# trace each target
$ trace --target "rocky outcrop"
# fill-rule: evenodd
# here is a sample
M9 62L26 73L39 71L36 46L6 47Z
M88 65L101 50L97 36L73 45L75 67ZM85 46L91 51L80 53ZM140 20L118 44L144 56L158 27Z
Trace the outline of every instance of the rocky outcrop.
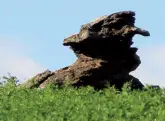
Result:
M149 32L140 28L139 28L134 25L135 21L135 13L131 11L123 11L107 16L103 16L91 22L81 26L80 32L65 39L64 38L63 46L69 46L73 50L77 57L77 60L71 65L67 67L61 69L54 72L50 72L49 70L37 75L32 79L23 84L28 87L40 87L42 88L49 84L69 84L75 86L83 86L90 85L96 88L103 88L109 83L119 89L121 89L124 83L129 82L131 85L132 89L139 89L143 88L143 84L136 78L128 74L139 66L141 62L139 57L136 53L138 49L135 47L130 47L133 43L132 39L135 34L139 34L145 36L150 36Z

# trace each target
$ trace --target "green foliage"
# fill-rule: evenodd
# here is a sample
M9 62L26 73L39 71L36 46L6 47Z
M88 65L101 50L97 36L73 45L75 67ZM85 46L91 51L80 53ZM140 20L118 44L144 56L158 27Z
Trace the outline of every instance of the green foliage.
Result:
M164 121L165 119L165 89L155 90L149 88L144 91L131 91L127 88L124 87L122 92L118 92L113 88L108 88L100 91L96 91L91 87L83 87L79 89L75 89L72 87L59 87L51 85L43 89L36 89L38 88L30 89L24 88L19 86L15 86L15 83L12 84L7 84L3 86L0 86L0 121L61 121Z
M16 78L18 77L13 76L9 73L8 72L8 76L4 76L1 78L0 79L0 83L1 81L0 86L5 86L10 87L17 86L18 79Z

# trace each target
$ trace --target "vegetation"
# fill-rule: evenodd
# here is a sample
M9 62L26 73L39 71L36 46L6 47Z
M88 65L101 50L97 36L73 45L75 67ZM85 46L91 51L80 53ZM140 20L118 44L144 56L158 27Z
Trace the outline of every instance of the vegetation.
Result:
M144 91L130 91L129 88L124 87L122 92L117 91L113 88L109 88L102 90L97 91L90 87L84 87L79 89L75 89L72 87L59 87L51 85L44 89L30 89L19 87L16 83L16 78L12 77L6 78L8 83L1 84L0 89L0 121L165 121L165 89L154 90L148 88Z

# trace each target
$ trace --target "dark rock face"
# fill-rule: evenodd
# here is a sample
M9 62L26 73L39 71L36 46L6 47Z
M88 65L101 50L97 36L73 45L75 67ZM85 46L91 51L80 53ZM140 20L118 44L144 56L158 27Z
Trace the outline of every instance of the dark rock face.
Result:
M76 86L83 86L90 85L96 88L104 88L108 82L109 83L119 89L121 89L124 83L130 82L132 89L139 89L143 88L143 84L136 78L128 74L139 66L141 62L139 57L136 53L138 49L134 47L130 47L133 43L132 39L135 34L139 34L144 36L148 36L150 35L148 31L139 28L134 25L135 21L135 13L131 11L122 11L124 12L120 12L107 16L103 16L89 23L82 26L79 33L71 36L65 39L64 38L63 46L69 46L74 52L78 58L72 65L61 69L54 72L46 71L36 76L32 79L33 83L32 84L30 80L25 83L29 87L44 87L48 84L70 84Z

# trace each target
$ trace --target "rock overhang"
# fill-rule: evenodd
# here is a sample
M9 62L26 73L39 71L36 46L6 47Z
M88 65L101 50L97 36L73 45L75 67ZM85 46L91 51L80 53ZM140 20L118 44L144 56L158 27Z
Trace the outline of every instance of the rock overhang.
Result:
M135 26L134 24L135 22L135 12L131 11L121 11L123 12L118 12L110 15L108 16L106 15L98 18L93 21L88 23L81 26L80 31L79 33L71 36L65 39L64 40L63 45L66 46L70 46L74 52L78 55L81 53L91 56L93 52L101 53L104 55L105 52L110 51L113 49L115 51L114 46L118 52L119 47L120 48L123 47L127 48L131 48L131 46L133 43L132 39L135 34L139 34L143 36L150 36L150 33L147 31ZM137 52L137 48L133 47L134 52L136 50ZM102 56L100 55L99 55L97 56Z

